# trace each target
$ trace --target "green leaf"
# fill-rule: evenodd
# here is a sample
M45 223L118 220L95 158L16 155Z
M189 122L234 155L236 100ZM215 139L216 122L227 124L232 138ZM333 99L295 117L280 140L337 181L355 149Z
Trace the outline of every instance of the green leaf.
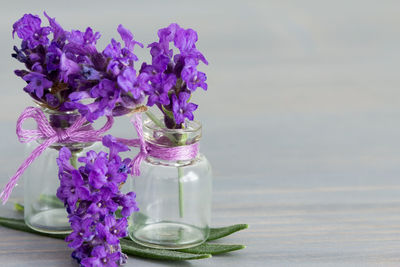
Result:
M19 212L24 212L24 206L23 205L19 203L15 203L14 205L14 209Z
M147 258L157 259L164 260L191 260L209 258L212 256L207 253L198 253L194 254L171 250L158 249L148 248L140 245L134 242L124 239L120 240L121 247L124 253L131 255Z
M161 104L162 110L169 118L170 118L174 120L174 116L172 111L168 110L162 105Z
M248 224L236 224L231 226L216 228L210 228L210 233L208 238L207 241L215 240L229 235L238 231L249 228L248 227Z
M163 260L190 260L208 258L212 256L209 254L194 254L176 251L171 250L167 250L147 248L139 245L131 241L124 239L120 239L121 248L123 252L129 255L147 258ZM60 234L51 234L38 232L28 227L24 222L24 220L8 218L0 217L0 225L13 229L53 238L61 239L65 239L66 235Z
M207 258L211 257L213 255L239 250L246 247L242 245L218 244L204 243L196 247L178 250L169 250L148 248L140 245L126 238L120 239L122 251L128 255L146 258L162 260L191 260ZM17 230L53 238L64 239L68 235L60 234L51 234L38 232L30 228L25 224L24 220L18 219L0 217L0 225L6 227ZM246 229L249 226L246 224L239 224L220 228L210 228L210 236L208 240L214 240L228 235L240 230Z
M51 234L39 232L32 229L28 227L22 219L16 219L0 217L0 225L9 228L16 230L22 231L35 234L54 238L61 239L65 239L66 235L62 234Z
M210 254L215 255L243 249L246 247L244 245L230 244L220 244L204 243L200 245L195 247L184 249L177 250L179 251L188 253L199 254Z

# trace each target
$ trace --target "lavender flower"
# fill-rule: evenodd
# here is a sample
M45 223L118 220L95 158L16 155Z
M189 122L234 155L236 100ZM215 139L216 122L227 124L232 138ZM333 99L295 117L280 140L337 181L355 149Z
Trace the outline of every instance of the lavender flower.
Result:
M93 228L94 222L94 220L90 217L83 219L77 216L71 216L70 219L71 227L73 231L66 239L67 242L70 242L69 247L76 249L82 246L83 243L89 241L93 239L95 235L94 226Z
M47 37L51 31L49 27L41 27L41 21L39 17L31 14L26 14L13 25L13 37L16 32L18 37L24 40L29 48L32 49L40 45L47 45L49 41Z
M114 245L119 244L119 238L121 238L127 236L127 229L128 223L126 218L121 218L117 220L116 220L114 216L107 215L104 220L104 224L98 224L96 228L97 232L99 233L99 237L107 241L108 244Z
M185 118L191 119L192 121L194 117L192 112L196 110L198 106L199 105L197 105L193 103L188 103L189 97L190 99L190 94L185 92L181 92L180 94L179 92L179 99L176 95L172 95L172 109L176 123L179 124L183 123Z
M110 252L106 247L99 245L101 246L97 246L92 250L91 255L91 257L84 258L81 262L82 265L85 266L95 267L100 266L114 267L119 265L118 263L121 257L121 252Z
M31 72L23 77L24 80L28 82L28 85L23 89L27 92L31 93L35 93L38 98L42 97L44 93L44 90L49 88L52 86L52 82L46 79L45 75L35 72Z
M65 239L74 250L72 256L83 266L117 266L125 262L127 257L120 250L119 239L127 235L127 218L133 212L138 210L133 192L126 194L121 193L119 189L126 180L128 168L126 166L130 159L122 160L117 153L129 150L126 146L120 143L113 137L108 135L103 138L103 145L110 149L110 153L89 151L86 156L77 160L85 164L76 170L70 163L71 153L65 146L61 150L58 158L60 186L56 195L65 203L73 232ZM119 207L123 208L121 212L122 218L116 218L115 213Z
M41 26L41 19L37 16L30 14L26 14L13 25L13 37L15 34L22 40L20 48L15 47L12 56L25 65L26 70L18 70L14 72L29 84L23 89L35 100L48 108L62 111L77 110L91 122L105 115L122 115L129 112L142 102L149 87L149 79L147 73L137 73L133 65L138 59L133 50L136 45L143 47L141 43L134 40L132 33L120 24L117 29L123 41L124 45L112 39L110 44L101 52L97 51L96 44L101 35L88 26L85 31L74 30L66 32L55 20L44 13L49 22L49 26Z
M149 74L151 87L144 91L148 98L147 105L150 106L156 105L164 114L165 118L165 123L168 128L182 128L186 118L190 120L194 120L193 111L197 109L197 105L193 103L188 102L192 94L199 86L207 91L206 74L197 70L200 61L208 65L208 63L202 53L198 51L195 45L198 39L197 33L191 29L184 29L174 23L158 31L159 42L155 42L149 45L152 58L152 64L143 63L140 72ZM170 43L173 43L180 53L174 55L174 51L170 47Z

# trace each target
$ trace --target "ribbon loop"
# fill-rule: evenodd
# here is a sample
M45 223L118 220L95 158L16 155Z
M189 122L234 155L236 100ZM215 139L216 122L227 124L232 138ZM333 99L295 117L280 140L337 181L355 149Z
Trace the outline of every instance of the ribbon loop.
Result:
M148 153L143 133L143 128L141 115L136 113L134 117L132 117L131 122L133 123L137 133L140 147L140 151L132 161L130 165L132 165L132 169L131 174L135 176L139 176L140 174L140 167L142 160L146 158Z
M55 143L87 142L93 142L101 140L103 134L111 128L113 123L113 119L112 116L107 116L107 121L103 127L98 130L94 130L92 127L84 126L87 121L84 117L81 117L74 122L70 127L64 130L56 130L52 128L42 110L34 107L27 107L17 120L16 132L19 142L26 143L39 139L45 139L45 141L39 145L21 165L13 177L11 177L9 181L1 192L0 197L4 204L6 203L13 189L21 176L29 165L38 157L50 146ZM29 118L34 119L37 124L37 130L27 130L22 127L23 122Z

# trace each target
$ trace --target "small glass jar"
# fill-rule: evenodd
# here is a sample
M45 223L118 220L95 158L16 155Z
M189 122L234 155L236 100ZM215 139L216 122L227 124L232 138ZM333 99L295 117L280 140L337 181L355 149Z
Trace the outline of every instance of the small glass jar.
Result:
M93 143L55 143L48 148L37 158L33 162L24 173L24 218L27 225L34 230L46 233L67 233L71 232L66 210L63 203L56 197L57 190L59 186L58 171L58 166L56 162L59 152L62 147L68 147L72 154L71 163L76 165L78 158L85 155L88 150L93 148ZM73 111L65 112L61 112L43 108L45 114L49 123L56 131L65 129L71 126L80 116L78 112ZM31 148L30 151L38 145L34 143L28 144ZM92 127L88 122L87 127ZM39 144L44 140L38 140Z
M143 161L140 168L141 172L140 176L133 178L132 186L137 195L137 201L139 209L131 218L129 233L132 240L147 247L169 249L189 248L203 243L208 238L211 215L212 183L212 176L211 167L205 156L199 153L192 160L168 161L149 156ZM187 145L199 142L201 135L201 124L197 122L187 122L184 129L170 129L157 127L152 121L148 120L143 125L144 138L146 142L164 147L171 147L181 145Z

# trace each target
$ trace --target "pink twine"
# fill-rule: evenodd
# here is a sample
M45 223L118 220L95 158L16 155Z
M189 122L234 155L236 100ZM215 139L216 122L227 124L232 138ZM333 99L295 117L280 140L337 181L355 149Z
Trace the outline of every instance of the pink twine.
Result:
M87 121L83 116L76 120L72 126L64 130L55 130L49 124L45 115L41 109L32 107L27 107L18 119L16 133L20 142L27 143L39 139L46 139L31 154L22 164L18 169L14 176L10 178L0 195L0 199L5 204L20 177L29 165L46 149L54 143L89 142L101 141L102 134L111 128L113 123L113 118L107 115L107 121L101 129L97 130L92 129L84 125ZM131 174L135 176L140 176L140 164L148 155L163 160L189 160L193 159L197 156L199 149L198 143L173 147L162 147L145 141L143 134L143 128L141 114L136 114L131 120L137 132L138 139L129 139L117 138L117 140L129 146L136 147L140 147L140 151L131 162L128 167L132 167ZM22 128L23 122L29 118L33 118L37 124L37 130L27 130Z
M140 164L147 156L151 156L163 160L179 161L180 160L189 160L194 159L197 155L199 151L199 147L198 143L191 144L182 146L170 147L164 147L153 144L146 142L143 135L143 131L141 115L137 113L131 120L136 130L139 139L128 140L119 138L118 140L124 143L129 146L140 147L140 152L136 156L131 162L129 166L132 167L131 174L135 176L140 176Z
M5 186L0 195L0 201L1 199L4 205L7 201L13 189L21 176L29 165L46 149L50 146L55 143L89 142L94 142L102 139L102 135L112 127L113 121L112 116L107 116L107 121L101 129L97 130L92 129L84 125L88 121L83 117L81 117L74 122L72 126L64 130L56 130L52 128L42 110L38 108L27 107L18 119L17 122L16 134L20 142L27 143L39 139L45 139L45 141L39 145L23 163L18 169L14 176L10 178L9 182ZM23 122L30 117L35 120L37 124L37 129L31 130L23 129L22 126Z

